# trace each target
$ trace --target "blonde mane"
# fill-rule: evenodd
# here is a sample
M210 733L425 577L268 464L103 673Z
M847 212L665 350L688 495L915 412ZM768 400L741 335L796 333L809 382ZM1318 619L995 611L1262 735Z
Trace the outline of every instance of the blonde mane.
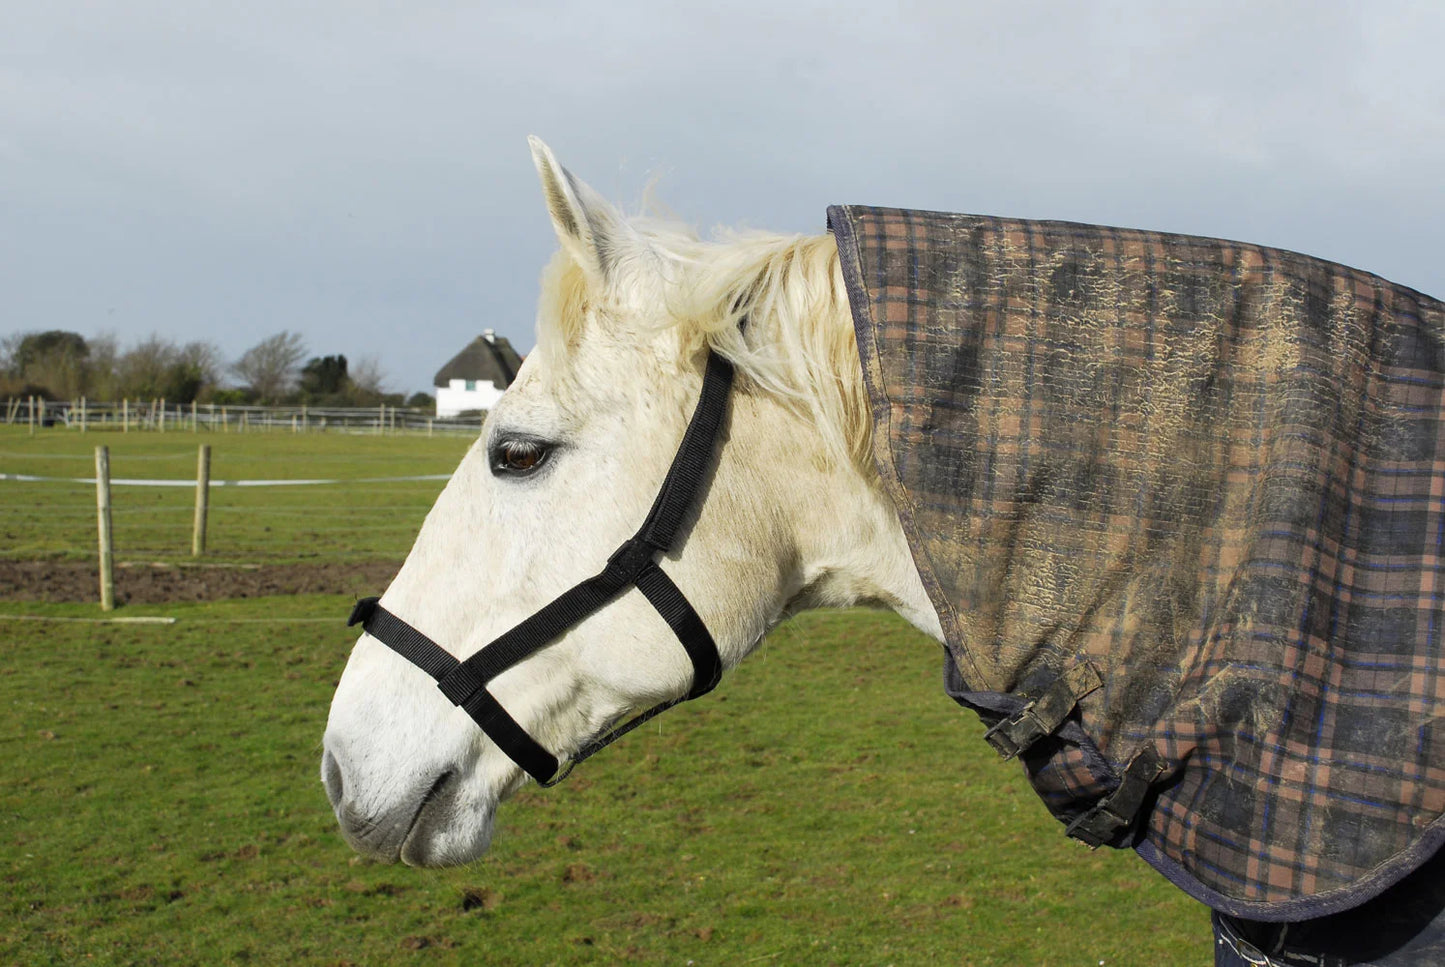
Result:
M734 362L742 390L767 393L813 420L833 460L871 470L871 419L860 367L850 310L833 235L783 235L759 232L719 232L714 240L703 240L681 223L640 216L627 222L641 244L618 257L619 264L646 262L663 283L664 326L676 335L680 363L687 364L704 345ZM537 348L564 368L569 348L574 344L594 293L585 272L565 251L559 251L544 271ZM619 272L622 288L633 272Z

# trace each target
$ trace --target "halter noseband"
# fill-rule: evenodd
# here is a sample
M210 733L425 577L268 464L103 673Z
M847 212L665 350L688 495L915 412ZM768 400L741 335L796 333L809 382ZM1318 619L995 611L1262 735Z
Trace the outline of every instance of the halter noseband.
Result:
M680 526L697 499L705 473L717 443L734 372L730 362L710 350L699 400L678 450L651 509L639 531L615 550L600 573L577 584L462 662L424 634L379 605L377 596L357 601L347 625L357 625L436 679L440 690L454 704L464 708L485 734L510 758L544 787L558 784L574 766L653 717L683 701L699 697L716 687L723 667L715 642L691 604L655 560L670 549ZM486 685L496 676L540 649L635 585L674 631L693 665L693 682L688 694L660 704L583 745L560 772L558 760L520 726L489 692Z

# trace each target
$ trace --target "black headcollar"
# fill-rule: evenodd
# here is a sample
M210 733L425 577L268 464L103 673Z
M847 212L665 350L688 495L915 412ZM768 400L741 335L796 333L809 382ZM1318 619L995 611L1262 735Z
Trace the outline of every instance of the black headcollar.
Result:
M380 606L375 596L357 602L347 625L361 624L367 632L428 673L451 702L462 707L493 742L542 786L556 785L577 764L664 710L710 691L721 678L722 664L715 642L691 604L655 560L670 549L681 524L697 500L720 433L734 371L729 361L710 351L699 401L677 452L650 511L637 534L617 548L602 571L565 592L462 662L421 632ZM492 696L486 686L497 675L541 649L635 585L670 626L693 664L693 685L686 695L660 704L587 743L571 756L565 770L560 770L558 760L527 733Z

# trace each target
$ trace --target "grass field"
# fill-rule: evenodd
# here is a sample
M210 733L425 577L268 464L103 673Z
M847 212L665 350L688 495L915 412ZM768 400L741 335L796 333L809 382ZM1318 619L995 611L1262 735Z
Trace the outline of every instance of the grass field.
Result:
M472 441L466 436L387 436L328 433L127 433L42 429L32 438L23 427L0 426L0 473L67 478L93 478L95 446L109 446L112 478L195 480L198 443L212 445L211 479L359 479L444 474L453 470ZM402 558L443 483L435 481L245 488L214 486L211 490L206 560L220 562L293 562L322 558L345 561ZM95 486L88 484L0 481L0 556L12 559L90 559L96 552ZM115 553L120 560L173 561L189 558L195 488L115 486L112 495Z
M471 868L441 872L373 865L354 858L338 836L316 773L328 701L354 635L342 626L349 599L297 597L124 608L125 616L172 615L170 627L20 619L98 617L94 605L0 604L0 963L587 964L1205 965L1212 962L1206 912L1129 854L1089 851L1065 839L1012 764L1001 763L981 740L978 723L941 694L938 649L894 617L870 612L813 613L787 623L710 697L678 708L587 763L556 790L528 790L502 809L494 852ZM335 476L376 476L378 464L449 469L464 445L455 439L311 437L308 450L239 454L233 476L315 475L297 465L309 455L334 460ZM326 537L381 558L402 557L411 534L397 530ZM259 551L270 559L297 559L291 532L274 530ZM393 497L397 516L419 523L426 506L419 493ZM163 458L164 443L148 435L137 454ZM94 444L55 443L57 462ZM8 513L18 491L0 481L0 504ZM268 490L269 500L296 500L297 491Z

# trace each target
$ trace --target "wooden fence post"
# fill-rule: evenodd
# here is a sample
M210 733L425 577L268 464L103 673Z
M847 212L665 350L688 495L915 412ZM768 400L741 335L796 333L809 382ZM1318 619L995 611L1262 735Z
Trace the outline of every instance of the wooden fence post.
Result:
M36 398L32 394L29 398L29 435L34 437L36 426Z
M205 551L208 508L208 494L209 488L211 447L207 444L199 445L192 550L192 557L198 557Z
M166 406L166 400L163 398L159 400L159 416L158 429L162 434L165 430Z
M99 575L101 606L103 611L114 610L112 522L110 495L110 479L108 446L96 446L95 454L96 466L96 493L98 517L99 549Z
M123 433L128 433L129 429L129 421L128 398L123 398L122 405L122 413Z

